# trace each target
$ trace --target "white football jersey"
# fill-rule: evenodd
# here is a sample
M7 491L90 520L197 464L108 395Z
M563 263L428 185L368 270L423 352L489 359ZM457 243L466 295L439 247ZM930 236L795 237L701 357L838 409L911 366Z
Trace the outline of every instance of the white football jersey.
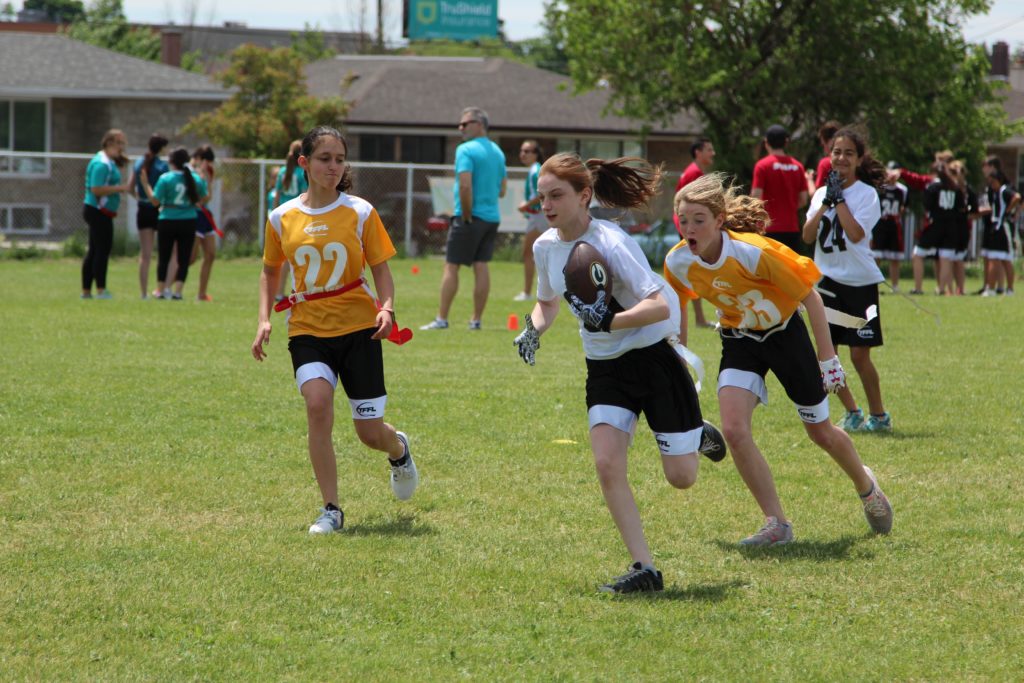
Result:
M843 197L854 218L866 233L861 240L854 242L847 237L838 220L835 207L829 208L824 214L817 228L814 261L823 275L843 284L854 286L860 286L881 283L884 278L874 259L870 246L870 236L881 215L879 196L874 188L858 180L848 188L843 190ZM814 215L822 205L826 191L823 185L814 194L808 210L808 215Z
M596 360L614 358L634 349L646 347L679 332L680 322L680 309L678 297L662 278L653 272L637 242L616 224L609 221L592 219L587 231L577 240L569 242L560 240L556 229L550 228L537 239L533 247L538 276L537 295L539 300L563 299L566 290L563 269L573 246L578 241L584 241L596 248L602 255L611 271L613 296L625 310L656 292L660 292L669 303L670 318L644 327L592 333L579 326L585 354L588 358Z

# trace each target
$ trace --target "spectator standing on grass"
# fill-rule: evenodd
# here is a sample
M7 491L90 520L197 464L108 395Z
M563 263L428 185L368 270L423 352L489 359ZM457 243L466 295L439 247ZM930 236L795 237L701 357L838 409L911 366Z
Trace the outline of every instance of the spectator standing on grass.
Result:
M981 216L978 197L967 181L967 169L963 161L955 160L949 165L950 172L957 181L961 192L965 198L965 211L958 215L956 232L957 236L952 264L953 278L951 294L964 295L966 282L966 262L971 236L973 222Z
M785 148L789 140L789 134L783 126L776 124L767 129L764 139L768 154L756 163L754 168L751 197L763 199L770 219L765 235L776 240L799 253L801 249L801 226L796 213L807 204L808 196L804 167L799 161L786 153Z
M120 206L121 194L129 190L131 183L122 183L121 168L125 167L128 161L124 154L127 143L126 135L118 128L106 131L101 141L101 149L90 161L86 168L83 217L88 227L88 247L82 263L81 273L82 287L81 299L93 299L92 288L94 281L97 289L96 299L111 299L112 295L107 288L107 274L109 259L113 244L113 220Z
M287 202L297 197L308 189L308 183L303 168L297 163L302 150L302 140L296 140L291 143L286 163L277 170L272 193L272 200L270 204L270 211ZM291 272L287 260L282 267L281 282L277 300L283 299Z
M540 337L552 324L560 308L559 300L565 298L579 322L587 369L586 392L591 448L604 499L632 561L629 570L600 587L600 591L614 593L662 591L663 582L645 538L640 515L627 476L627 454L640 414L644 414L657 442L665 477L672 486L685 490L696 482L699 451L718 461L726 454L719 431L704 421L692 379L667 339L680 331L679 302L662 278L653 273L639 245L615 223L590 217L589 207L595 193L602 206L626 209L644 206L660 189L661 173L641 159L624 158L608 161L593 158L584 163L577 155L563 153L550 157L541 167L539 187L542 209L552 228L539 237L534 246L538 275L537 303L526 320L526 328L514 341L523 360L533 366ZM605 300L603 289L589 305L567 290L563 268L574 246L582 240L600 252L611 273L613 299Z
M769 370L776 375L799 414L809 438L832 457L856 487L870 528L877 533L889 533L892 523L892 508L870 469L864 466L850 437L829 421L828 393L845 385L845 374L834 349L822 297L813 288L821 273L811 260L762 235L769 217L761 201L725 188L721 173L704 177L676 193L674 211L680 217L686 240L671 250L665 260L665 276L683 301L702 296L719 306L722 350L718 383L718 398L724 435L738 471L767 519L763 527L739 543L750 547L788 544L793 538L792 527L783 510L769 466L752 436L752 415L758 403L768 403L765 378ZM817 352L798 310L806 309Z
M347 163L347 145L339 130L319 125L303 138L299 162L309 181L308 191L275 209L266 224L263 267L259 283L258 329L250 350L256 361L263 361L272 330L271 309L291 311L287 321L289 348L297 386L306 404L309 456L323 502L320 517L309 527L309 534L326 534L343 529L344 515L339 505L336 457L332 439L335 393L339 379L348 399L356 435L364 445L388 455L392 493L400 500L411 498L418 484L418 472L410 452L408 437L383 420L387 400L381 344L395 324L393 279L387 261L397 253L377 213L368 202L346 193L351 186L351 170ZM275 307L273 302L283 261L289 260L295 276L296 292ZM369 265L377 295L370 288L363 274Z
M492 258L500 219L499 198L506 196L507 176L504 152L488 137L489 117L480 107L468 107L462 111L458 127L464 141L457 147L455 165L454 211L446 245L446 260L442 278L438 313L435 320L419 328L423 330L447 329L449 325L448 316L459 285L459 267L472 266L474 275L473 314L468 326L470 330L480 330L482 317L490 291L489 262Z
M531 139L523 142L520 148L519 159L528 169L525 185L524 201L520 203L518 208L528 221L524 237L522 255L524 266L524 287L521 293L514 297L514 301L527 301L533 298L531 294L535 273L535 266L532 247L537 238L548 226L546 219L540 210L540 201L537 195L537 186L539 173L544 157L543 151L538 142Z
M848 431L892 432L892 420L883 403L878 371L871 359L870 350L883 343L880 317L878 283L885 280L872 255L868 235L881 216L877 189L885 179L885 169L870 153L862 135L849 127L838 131L832 141L831 170L826 186L818 189L812 198L803 232L804 241L815 244L814 261L823 276L816 286L831 313L864 321L855 328L841 324L829 324L832 346L849 345L851 359L863 386L870 411L866 419L847 385L838 389L837 394L847 411L839 426Z
M874 257L879 261L884 260L888 261L890 283L894 291L899 291L900 263L905 260L903 221L907 200L908 188L900 182L888 180L878 189L881 218L871 232L871 246ZM890 162L888 166L891 169L898 168L897 162Z
M923 214L922 224L917 233L912 254L912 271L914 282L914 287L909 293L913 295L922 295L925 260L937 258L940 236L939 231L931 231L931 224L927 212ZM888 182L903 180L909 188L924 191L937 177L933 174L920 174L901 168L894 171L889 171L886 177ZM953 161L954 157L951 151L947 150L935 151L934 161L947 164ZM938 281L938 265L935 274Z
M706 173L710 172L713 167L716 154L712 141L706 137L698 137L690 146L692 161L684 170L679 179L676 186L676 192ZM697 327L715 328L715 324L707 321L701 300L697 299L693 302L694 322ZM678 216L673 215L673 220L676 230L682 235Z
M159 157L168 144L167 138L156 132L149 139L147 153L134 164L131 186L133 195L138 201L136 222L140 246L139 267L139 282L142 300L148 297L148 279L158 223L158 210L147 197L141 182L141 172L144 168L150 184L155 184L161 175L169 170L167 162ZM160 295L155 291L153 295Z
M183 287L187 276L197 228L197 208L206 197L208 192L205 180L188 167L189 155L185 148L176 148L169 156L170 170L161 175L155 186L151 186L144 168L141 172L141 182L147 197L159 209L157 286L158 290L165 293L170 286L168 266L173 252L177 254L179 266L173 277L173 288L168 298L181 301Z

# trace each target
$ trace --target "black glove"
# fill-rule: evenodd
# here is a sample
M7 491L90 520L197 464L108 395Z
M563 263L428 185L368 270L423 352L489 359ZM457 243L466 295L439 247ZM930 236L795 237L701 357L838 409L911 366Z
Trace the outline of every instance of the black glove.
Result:
M525 315L526 328L514 339L514 343L518 348L519 353L524 362L532 366L535 364L535 353L540 348L539 339L539 334L533 324L530 314Z
M575 295L567 291L563 294L575 316L584 324L584 329L590 332L610 332L610 325L616 313L609 308L604 289L599 289L594 303L586 304Z
M825 197L823 202L826 206L833 207L845 202L843 195L843 180L837 171L831 170L826 181L826 190Z

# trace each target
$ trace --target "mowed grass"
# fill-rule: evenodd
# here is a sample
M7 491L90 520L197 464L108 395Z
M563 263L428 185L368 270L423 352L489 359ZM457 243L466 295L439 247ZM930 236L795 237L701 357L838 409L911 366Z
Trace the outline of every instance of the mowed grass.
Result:
M400 504L390 494L384 457L356 443L344 397L338 397L335 436L346 531L323 539L305 533L320 503L305 449L305 412L293 383L281 316L263 365L251 360L258 260L217 262L208 303L138 300L134 261L111 264L112 301L78 300L78 261L0 261L0 679L7 680L913 680L1019 680L1024 674L1024 480L1022 420L1024 298L918 298L941 316L941 325L892 294L881 300L887 345L875 354L896 434L854 436L863 459L874 468L895 506L895 528L889 537L871 536L849 481L808 439L777 382L770 380L771 404L755 414L755 428L798 536L790 547L742 552L735 542L761 525L761 515L730 462L703 462L697 486L681 492L664 483L650 431L642 425L631 451L630 475L667 590L655 597L611 598L595 590L629 562L600 495L589 452L584 402L584 364L573 320L565 310L540 347L536 368L520 363L505 321L530 309L510 299L520 289L521 265L494 263L492 296L482 333L467 332L472 278L466 270L449 331L420 333L405 347L386 346L389 421L409 433L423 480L413 500ZM416 329L436 312L440 260L395 260L398 321ZM706 416L718 420L713 388L720 345L712 332L696 330L690 345L708 364L709 378L701 396Z

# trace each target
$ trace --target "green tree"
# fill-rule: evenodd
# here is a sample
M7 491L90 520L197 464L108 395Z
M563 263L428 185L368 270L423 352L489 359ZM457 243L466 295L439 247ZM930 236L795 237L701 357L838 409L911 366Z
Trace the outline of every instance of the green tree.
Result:
M73 39L151 61L159 61L161 50L161 39L158 34L147 28L131 27L124 13L122 0L97 0L94 4L85 10L84 15L73 22L66 30L67 35Z
M294 50L287 48L266 49L250 45L242 45L231 52L229 66L216 77L226 87L235 90L231 98L214 111L201 114L190 121L184 130L210 139L217 144L231 148L235 155L249 158L280 157L291 141L301 137L312 127L319 124L341 126L350 106L339 95L345 84L340 85L338 97L322 99L308 96L304 71L305 62Z
M305 23L303 32L290 32L291 48L304 62L308 63L333 56L336 52L326 46L324 33L317 28Z
M748 178L763 129L778 121L794 132L795 153L814 151L814 130L826 118L865 125L878 154L916 168L927 164L934 149L947 147L974 160L980 157L986 142L1005 140L1011 130L1001 105L1001 84L987 79L988 62L981 47L966 44L961 27L968 16L988 10L989 0L750 0L746 2L702 2L671 0L563 0L556 28L578 91L606 85L611 89L611 110L648 122L666 122L683 110L694 111L718 149L720 166Z
M84 4L79 0L25 0L23 7L26 10L40 10L46 13L48 20L55 22L72 22L82 18L85 13Z
M514 45L525 61L535 66L565 75L569 75L569 66L562 35L559 30L560 22L563 11L556 1L544 2L544 19L542 23L544 30L542 37L520 41Z

